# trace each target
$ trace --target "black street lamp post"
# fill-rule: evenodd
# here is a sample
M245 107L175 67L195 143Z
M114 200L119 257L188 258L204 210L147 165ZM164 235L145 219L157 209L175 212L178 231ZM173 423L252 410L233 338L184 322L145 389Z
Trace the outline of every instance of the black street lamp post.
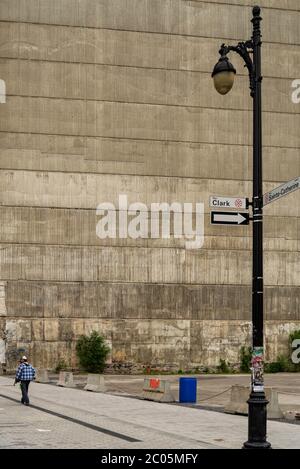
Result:
M266 449L272 447L266 439L267 413L266 409L268 402L265 396L263 374L263 295L263 209L262 176L262 119L261 96L261 84L262 80L261 71L261 34L260 25L261 19L259 6L254 6L253 11L253 34L251 39L245 42L239 42L237 46L227 46L223 44L219 52L221 56L212 73L216 90L221 94L226 94L232 88L236 71L226 55L231 51L238 53L243 59L248 70L250 82L250 93L253 100L253 200L251 204L253 209L253 269L252 292L252 330L251 391L248 403L249 407L248 426L248 441L244 443L243 448Z

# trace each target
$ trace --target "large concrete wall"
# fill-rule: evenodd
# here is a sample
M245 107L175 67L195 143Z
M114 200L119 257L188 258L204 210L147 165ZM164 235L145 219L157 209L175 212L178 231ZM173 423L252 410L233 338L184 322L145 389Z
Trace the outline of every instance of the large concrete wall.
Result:
M210 75L221 43L248 39L251 35L251 0L0 0L0 78L6 81L6 104L0 104L0 218L0 360L14 366L18 350L25 349L37 366L55 367L61 358L76 367L75 344L79 335L95 329L103 333L111 345L113 360L182 368L203 365L218 365L220 357L237 363L241 345L251 343L251 227L230 228L210 225L208 199L211 194L251 197L252 161L252 114L246 72L239 57L231 57L238 71L233 91L223 98L214 91ZM292 103L292 81L300 76L300 9L298 0L261 0L263 19L263 83L264 191L300 175L300 105ZM266 349L268 361L287 351L287 337L291 331L300 327L300 209L298 192L265 207L265 279ZM186 250L183 239L99 239L96 235L96 206L103 201L117 204L120 193L128 194L128 202L205 202L205 243L201 250Z

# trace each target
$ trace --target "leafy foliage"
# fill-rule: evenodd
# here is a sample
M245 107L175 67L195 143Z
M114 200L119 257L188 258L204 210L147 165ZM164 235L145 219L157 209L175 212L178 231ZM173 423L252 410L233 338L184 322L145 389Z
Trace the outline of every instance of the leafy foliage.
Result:
M298 339L300 339L300 330L296 330L289 335L289 341L291 345L293 341L293 340Z
M220 359L220 362L217 368L218 372L220 373L224 373L224 374L233 372L230 366L226 361L227 360Z
M85 335L81 335L78 340L76 346L76 351L79 361L81 368L88 372L95 373L102 373L104 370L107 357L110 351L110 349L105 342L104 336L99 335L97 331L93 331L89 336Z
M264 371L267 373L290 372L294 372L297 371L296 366L291 362L290 358L287 357L283 355L280 355L275 362L267 363L266 363L264 367Z
M251 347L247 347L243 346L240 351L240 371L244 373L249 373L250 371L251 361L252 355L252 351Z

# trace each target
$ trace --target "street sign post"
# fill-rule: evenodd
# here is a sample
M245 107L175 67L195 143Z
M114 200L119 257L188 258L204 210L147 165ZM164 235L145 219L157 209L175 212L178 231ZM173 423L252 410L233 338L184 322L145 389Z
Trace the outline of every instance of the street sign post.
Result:
M248 207L248 200L247 198L239 197L210 196L210 207L215 208L221 208L225 209L229 208L240 209L247 209Z
M296 178L281 185L269 192L263 195L263 206L264 206L295 191L296 190L300 189L300 176Z
M249 225L249 213L245 212L242 213L238 212L226 212L212 211L211 214L211 224L228 225L232 225L236 226L243 225Z

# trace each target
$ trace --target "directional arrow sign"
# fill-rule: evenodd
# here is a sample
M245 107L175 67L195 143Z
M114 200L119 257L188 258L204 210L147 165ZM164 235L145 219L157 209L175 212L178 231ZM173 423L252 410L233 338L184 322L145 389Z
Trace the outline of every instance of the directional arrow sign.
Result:
M215 208L221 208L225 209L226 208L243 209L247 209L248 207L248 199L242 197L238 197L210 196L210 207Z
M235 212L216 212L212 211L211 214L211 224L230 225L248 225L249 223L249 215L247 212L243 213Z
M263 200L263 204L264 206L282 197L291 193L298 189L300 189L300 177L298 177L280 186L265 194L264 193Z

